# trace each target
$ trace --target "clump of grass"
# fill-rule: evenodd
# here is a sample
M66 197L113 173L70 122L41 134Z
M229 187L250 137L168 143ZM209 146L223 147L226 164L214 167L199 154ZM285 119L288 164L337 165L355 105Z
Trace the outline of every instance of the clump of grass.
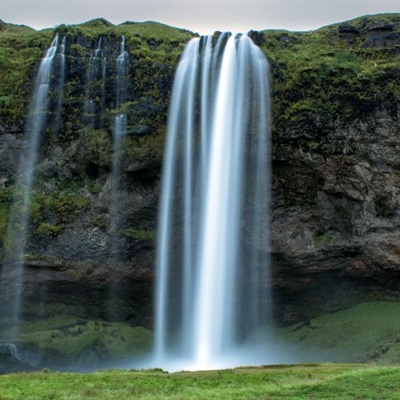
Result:
M155 230L149 230L129 228L123 231L124 236L129 237L140 240L145 240L154 241L156 238L156 234Z

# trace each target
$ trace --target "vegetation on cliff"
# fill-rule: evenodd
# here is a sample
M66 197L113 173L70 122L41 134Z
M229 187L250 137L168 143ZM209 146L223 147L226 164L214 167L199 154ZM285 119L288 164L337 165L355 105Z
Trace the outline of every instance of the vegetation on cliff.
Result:
M63 109L61 125L56 123L56 105L60 90L56 85L50 92L48 123L42 139L40 162L37 172L31 214L31 225L28 251L30 260L46 257L38 254L37 242L47 243L51 237L56 237L84 211L90 214L84 219L90 221L98 221L100 215L104 215L104 205L93 206L94 198L102 196L108 203L111 189L104 184L112 168L113 141L112 134L114 117L122 110L115 109L115 61L120 51L121 38L125 36L125 45L129 55L129 78L127 100L121 105L128 117L127 136L123 138L123 171L127 171L125 180L135 180L141 185L158 180L162 156L168 106L174 71L180 55L187 41L193 36L190 32L154 22L135 23L129 22L116 26L103 19L96 19L80 25L68 26L64 25L38 32L26 27L2 23L0 34L0 133L23 134L36 74L42 57L55 35L66 41L66 80L62 99ZM107 61L107 74L104 124L89 128L82 113L85 100L87 73L91 57L101 41L102 53ZM6 211L0 213L0 244L4 241L9 208L13 200L15 205L19 201L12 188L16 177L16 161L14 165L7 165L0 190L0 206ZM12 262L12 248L0 247L0 256ZM125 226L120 229L154 230L154 222L150 222L151 226ZM104 221L101 227L106 228L110 221Z
M285 31L265 31L254 35L259 44L272 63L274 101L273 106L273 117L275 138L276 142L296 141L298 146L315 155L329 156L351 154L355 151L354 144L348 141L346 137L334 138L334 131L356 120L369 120L370 114L378 110L387 109L392 116L396 116L400 94L400 74L398 68L400 61L400 14L386 14L382 15L364 17L343 23L329 26L311 32L297 33Z

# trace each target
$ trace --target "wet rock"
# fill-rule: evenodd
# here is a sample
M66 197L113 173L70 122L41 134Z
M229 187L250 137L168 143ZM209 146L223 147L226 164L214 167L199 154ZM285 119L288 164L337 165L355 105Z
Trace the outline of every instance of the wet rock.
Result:
M154 128L148 125L139 125L132 127L132 128L128 133L128 134L138 136L145 136L150 135L154 133Z
M14 178L18 169L19 160L21 153L23 145L23 141L13 134L2 134L0 137L0 157L1 161L0 166L0 174L1 180L3 187Z
M11 343L0 343L0 374L5 373L9 373L23 371L28 371L36 369L39 366L41 358L39 354L30 350L20 349L15 345Z

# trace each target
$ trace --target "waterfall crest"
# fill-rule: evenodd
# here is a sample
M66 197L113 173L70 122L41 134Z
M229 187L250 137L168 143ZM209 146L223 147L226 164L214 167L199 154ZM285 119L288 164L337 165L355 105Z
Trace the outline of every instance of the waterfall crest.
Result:
M172 96L162 182L157 255L155 362L158 366L169 368L175 363L177 368L201 369L236 365L244 362L237 354L246 345L255 346L257 334L266 328L271 313L268 288L269 268L268 249L269 233L269 184L270 178L269 155L270 106L269 93L269 66L263 54L246 35L221 34L214 45L212 36L192 39L187 45L176 72Z

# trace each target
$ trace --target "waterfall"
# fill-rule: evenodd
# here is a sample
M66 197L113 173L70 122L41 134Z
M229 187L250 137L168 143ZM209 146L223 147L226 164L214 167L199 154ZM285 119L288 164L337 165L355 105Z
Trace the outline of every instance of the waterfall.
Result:
M106 72L107 63L106 58L103 54L102 49L102 37L99 40L97 49L93 52L89 60L87 71L85 95L84 115L85 119L84 122L87 127L96 128L99 126L103 126L104 122L105 108L105 94Z
M125 102L127 97L127 92L129 61L129 56L125 49L125 38L123 36L121 42L121 48L120 53L116 60L116 91L115 89L116 98L115 105L117 114L114 119L113 134L113 157L112 180L111 219L111 228L110 230L111 236L115 235L119 223L118 219L119 205L118 195L120 190L119 184L121 155L121 139L126 133L127 116L123 108ZM113 258L117 255L118 251L114 251Z
M59 39L56 35L40 64L36 78L33 95L31 102L25 130L25 146L21 157L17 175L18 179L14 195L14 201L11 210L6 241L7 260L16 262L3 269L2 283L3 281L2 295L12 299L9 308L9 313L14 320L14 324L18 327L23 293L23 280L24 258L28 232L32 189L37 161L39 143L46 123L49 101L48 97L54 61L57 53ZM12 286L4 287L5 283L12 281Z
M269 192L270 178L269 155L269 66L263 54L246 35L221 34L214 45L212 36L192 39L185 49L176 72L172 96L163 171L157 249L157 260L155 350L155 364L164 368L195 369L231 366L245 362L255 364L260 353L256 337L267 328L271 313L268 288L269 270ZM247 358L238 355L246 347Z
M110 265L117 265L119 260L121 251L118 245L120 237L119 231L120 227L120 193L121 155L121 141L126 133L127 117L126 112L123 108L127 98L127 90L129 67L129 56L125 49L125 37L122 37L121 42L120 53L116 60L116 86L115 95L116 99L115 104L117 114L114 120L113 131L113 160L111 182L112 187L111 192L110 223L109 229L110 249ZM109 297L110 305L109 317L114 320L118 315L118 304L115 303L116 291L115 284L111 283Z
M66 74L65 67L65 58L66 37L64 36L62 41L59 47L59 53L57 57L59 65L58 69L59 71L57 92L58 92L57 96L56 113L54 125L53 130L57 135L61 129L62 125L62 108L64 97L65 75Z

